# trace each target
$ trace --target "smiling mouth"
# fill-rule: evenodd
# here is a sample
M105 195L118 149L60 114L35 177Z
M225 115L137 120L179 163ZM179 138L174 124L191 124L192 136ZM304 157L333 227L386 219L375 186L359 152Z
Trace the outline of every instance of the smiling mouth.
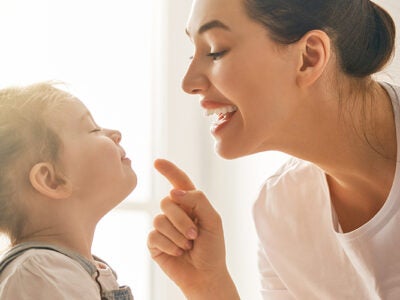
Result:
M231 106L227 106L219 108L207 109L206 110L205 115L207 116L211 116L216 115L218 121L221 120L225 119L229 116L233 115L237 110L237 107L233 105Z
M211 131L213 134L217 134L217 132L224 128L226 124L228 124L238 109L237 107L233 105L228 105L230 106L225 106L218 108L212 108L206 109L206 116L213 116L214 118L212 122Z

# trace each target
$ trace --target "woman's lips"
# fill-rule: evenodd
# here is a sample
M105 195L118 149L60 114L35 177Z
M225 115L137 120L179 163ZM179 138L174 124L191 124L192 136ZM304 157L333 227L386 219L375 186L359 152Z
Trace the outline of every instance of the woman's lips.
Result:
M211 133L215 134L223 128L232 118L235 113L238 109L236 106L231 104L209 100L204 99L200 102L202 107L205 109L205 116L216 116L212 124L211 129Z
M223 107L228 106L233 106L233 104L225 102L210 100L206 99L202 99L200 102L200 105L205 109L214 109Z
M226 103L219 102L208 100L203 100L201 102L201 106L207 111L205 112L206 116L208 116L216 114L217 115L225 115L225 114L237 111L237 107L234 105Z
M230 122L236 112L236 110L235 110L224 113L220 113L217 115L217 119L213 122L211 127L211 131L214 135L216 134Z

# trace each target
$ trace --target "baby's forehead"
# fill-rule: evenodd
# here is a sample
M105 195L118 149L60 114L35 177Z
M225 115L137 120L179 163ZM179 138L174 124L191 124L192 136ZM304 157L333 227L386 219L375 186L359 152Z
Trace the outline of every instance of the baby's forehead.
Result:
M61 101L54 106L51 110L49 115L50 119L54 125L63 127L73 125L77 125L85 119L91 119L90 113L84 103L78 98L74 97L75 98L68 98Z
M54 109L61 113L72 112L76 111L76 112L84 110L88 111L84 103L78 98L74 96L71 96L69 97L60 98L55 104Z

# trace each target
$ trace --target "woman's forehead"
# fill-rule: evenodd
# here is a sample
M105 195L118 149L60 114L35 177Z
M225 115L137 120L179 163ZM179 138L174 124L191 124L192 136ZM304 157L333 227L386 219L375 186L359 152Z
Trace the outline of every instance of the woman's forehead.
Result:
M200 29L206 24L212 21L217 21L224 24L229 27L231 24L236 23L244 22L246 20L246 16L243 3L243 0L193 0L192 7L187 24L187 31L190 36L198 35Z

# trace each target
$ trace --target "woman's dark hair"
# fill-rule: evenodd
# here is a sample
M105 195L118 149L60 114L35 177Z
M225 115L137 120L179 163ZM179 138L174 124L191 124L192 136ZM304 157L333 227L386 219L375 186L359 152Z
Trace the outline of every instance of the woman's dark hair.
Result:
M281 44L291 44L301 39L308 31L317 29L323 30L330 36L334 43L342 70L348 75L359 78L365 77L381 70L392 57L394 51L395 37L395 25L390 15L382 8L369 0L244 0L245 5L248 15L265 26L273 39Z

